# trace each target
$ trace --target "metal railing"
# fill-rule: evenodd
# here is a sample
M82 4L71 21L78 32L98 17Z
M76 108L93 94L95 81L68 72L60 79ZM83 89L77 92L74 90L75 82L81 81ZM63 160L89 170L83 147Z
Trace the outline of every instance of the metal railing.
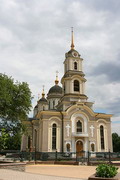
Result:
M1 151L0 154L0 161L2 161L2 156L4 156L4 158L11 159L14 161L36 161L34 162L41 161L57 161L61 162L68 161L77 162L82 164L93 165L91 164L106 163L116 163L116 162L120 163L120 152L114 153L116 152L91 152L87 151L73 152L53 152L30 152L12 151Z

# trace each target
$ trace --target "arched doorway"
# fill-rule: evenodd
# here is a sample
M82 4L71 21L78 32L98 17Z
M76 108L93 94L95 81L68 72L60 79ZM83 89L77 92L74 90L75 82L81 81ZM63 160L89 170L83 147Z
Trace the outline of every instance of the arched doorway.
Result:
M79 157L83 156L83 142L80 140L79 139L76 143L76 156Z

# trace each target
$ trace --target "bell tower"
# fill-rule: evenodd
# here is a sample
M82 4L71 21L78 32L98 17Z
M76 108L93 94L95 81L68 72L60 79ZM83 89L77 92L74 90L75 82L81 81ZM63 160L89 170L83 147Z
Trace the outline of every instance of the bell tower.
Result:
M74 36L73 29L72 27L71 36L71 47L70 51L69 51L65 54L64 67L64 75L61 80L62 85L63 87L63 91L64 95L62 99L64 99L64 101L75 102L79 101L82 102L86 102L88 98L87 97L85 94L85 84L86 80L84 76L86 75L83 72L82 64L83 60L81 57L81 56L74 48Z

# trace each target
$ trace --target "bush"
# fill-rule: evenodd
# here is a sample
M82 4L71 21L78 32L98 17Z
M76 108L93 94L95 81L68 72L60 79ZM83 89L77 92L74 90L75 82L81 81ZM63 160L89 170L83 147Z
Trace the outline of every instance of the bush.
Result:
M114 165L104 164L99 164L97 168L96 169L96 177L102 177L109 178L114 177L117 173L118 167L112 166Z

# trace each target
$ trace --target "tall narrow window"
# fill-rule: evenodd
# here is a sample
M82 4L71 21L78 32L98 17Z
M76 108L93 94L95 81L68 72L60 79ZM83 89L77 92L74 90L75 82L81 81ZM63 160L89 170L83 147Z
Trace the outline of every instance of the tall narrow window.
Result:
M70 152L70 144L68 142L66 146L67 152Z
M77 62L74 62L74 69L77 70Z
M37 144L37 130L35 128L35 135L34 133L35 137L34 135L34 142L35 150L36 152Z
M74 91L79 91L79 81L78 80L74 80Z
M53 99L53 110L55 107L55 101Z
M45 108L43 105L43 110L44 112Z
M77 133L81 133L82 131L82 123L83 122L79 121L77 123Z
M104 146L104 128L101 124L100 128L100 132L101 144L101 149L102 149L106 148Z
M52 129L52 149L55 150L56 148L56 136L57 130L56 132L57 127L56 124L53 124Z
M94 152L95 150L94 144L92 142L91 147L91 151Z
M29 135L28 137L28 149L30 149L31 143L31 139Z

